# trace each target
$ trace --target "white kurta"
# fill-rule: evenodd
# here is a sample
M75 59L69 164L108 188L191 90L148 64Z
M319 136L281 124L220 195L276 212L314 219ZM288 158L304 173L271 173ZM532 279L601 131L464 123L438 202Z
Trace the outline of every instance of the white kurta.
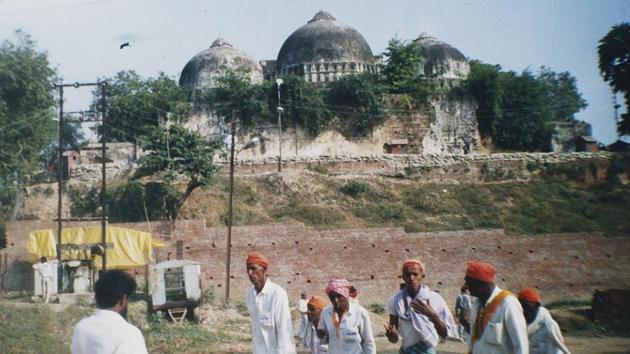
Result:
M558 354L563 353L568 354L570 353L567 347L565 346L563 337L560 328L547 309L541 306L535 319L529 324L527 328L530 346L530 354Z
M410 305L413 299L408 295L407 291L404 289L396 293L389 299L388 304L387 311L389 315L398 317L398 324L399 332L402 337L402 347L406 349L423 341L427 347L436 347L439 341L439 336L434 325L428 317L414 312ZM452 337L458 337L455 328L455 323L449 308L443 298L437 293L431 290L423 284L415 297L430 305L444 324L447 330L447 336ZM407 308L405 308L404 302L406 297L407 304Z
M367 310L361 306L350 301L348 310L339 323L339 337L336 336L336 331L332 319L333 308L330 304L322 311L318 328L326 332L328 337L328 349L329 353L338 354L376 354L376 348L371 326L370 316Z
M138 328L126 321L121 315L114 311L98 309L94 314L78 322L74 329L72 338L71 351L74 354L140 354L147 353L145 342L141 332Z
M293 339L292 322L290 314L288 298L286 291L278 285L267 279L260 293L257 293L253 287L248 291L246 303L250 314L253 345L253 354L265 354L269 353L282 354L292 354L296 352Z
M524 317L522 308L518 300L515 296L507 296L497 308L497 310L484 329L481 337L479 337L472 348L472 354L525 354L529 353L529 347L527 333L527 326ZM480 304L478 299L474 297L471 313L471 326L474 326L475 320L479 312ZM486 303L487 305L498 295L501 290L497 285Z
M306 332L305 336L303 340L303 344L305 348L310 348L310 352L313 354L317 354L328 353L328 349L327 340L320 340L317 335L315 326L309 323Z

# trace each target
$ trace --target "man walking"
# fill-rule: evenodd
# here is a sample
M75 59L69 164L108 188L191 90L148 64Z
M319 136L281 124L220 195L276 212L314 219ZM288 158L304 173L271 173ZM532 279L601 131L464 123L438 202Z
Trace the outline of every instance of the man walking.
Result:
M533 288L526 288L519 292L518 297L523 309L526 322L530 349L530 354L558 354L562 353L566 354L570 353L564 342L560 328L547 309L541 305L541 297L537 290Z
M298 328L298 332L297 335L300 341L303 342L308 326L308 318L307 313L308 309L307 306L308 302L307 298L307 294L303 292L300 299L299 298L297 308L300 315L300 324Z
M365 308L353 302L349 301L349 294L351 285L346 279L333 279L329 281L326 292L332 305L327 306L322 312L318 327L318 335L320 339L328 338L328 349L331 354L375 354L376 350L369 313Z
M320 319L322 311L327 305L327 301L325 298L317 296L312 296L308 302L307 306L308 326L303 342L304 348L310 348L312 354L328 353L327 337L322 340L319 339L316 332Z
M466 286L461 287L461 291L456 300L456 304L455 311L458 321L458 335L463 342L467 335L466 328L463 323L469 323L470 319L471 300Z
M48 303L52 292L54 275L54 270L52 265L47 261L47 257L44 256L40 258L40 262L36 265L41 281L42 291L42 295L44 303Z
M269 353L280 354L292 354L296 352L293 338L292 323L290 314L288 297L286 291L268 278L267 270L270 263L266 257L258 252L249 252L246 261L247 274L253 286L247 293L247 305L250 315L254 354L265 354Z
M95 285L95 297L98 308L94 314L78 322L74 329L71 348L72 354L132 354L142 354L147 353L145 342L140 330L125 320L128 308L129 298L136 289L136 282L130 275L120 270L112 270L102 273Z
M425 268L421 261L416 259L409 259L402 264L402 278L405 283L405 288L394 294L388 302L389 325L385 326L387 339L392 343L396 343L400 334L403 340L400 352L404 354L436 354L435 348L440 340L448 335L454 336L455 323L451 313L444 299L437 293L430 290L428 286L421 284L425 277Z
M476 261L470 261L467 266L465 279L465 283L472 296L476 298L473 302L471 310L471 320L470 327L471 337L469 343L470 353L475 354L529 354L529 347L527 335L527 328L522 308L516 297L509 291L500 289L495 283L496 271L494 267L487 263Z

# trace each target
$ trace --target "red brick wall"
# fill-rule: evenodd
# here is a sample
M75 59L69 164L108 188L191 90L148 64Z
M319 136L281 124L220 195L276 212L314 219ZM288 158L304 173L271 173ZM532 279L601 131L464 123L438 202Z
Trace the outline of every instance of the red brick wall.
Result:
M511 236L505 235L502 230L483 230L409 234L398 228L316 230L300 225L262 225L235 227L232 234L231 281L231 299L243 299L250 284L244 269L244 260L249 250L258 250L271 258L270 277L288 291L292 299L296 299L302 291L321 295L328 279L332 277L344 277L352 281L359 290L359 299L365 304L384 302L398 287L401 262L407 258L417 257L423 261L427 270L426 283L432 288L441 292L449 303L453 302L462 284L466 259L481 259L493 263L498 269L497 285L516 291L525 286L538 286L545 300L580 297L589 297L594 289L630 288L630 238L606 238L597 233L589 234L527 235ZM183 241L183 257L202 263L202 278L204 289L212 288L217 295L223 296L225 287L226 228L206 228L203 221L182 221L177 224L171 236L169 223L151 223L115 224L119 226L153 232L157 238L167 241L171 247L156 251L156 261L166 260L168 252L174 259L176 241ZM24 250L24 243L30 231L55 226L52 222L19 221L8 225L7 230L9 248L3 251L8 254L10 271L7 286L12 289L32 289L30 264Z

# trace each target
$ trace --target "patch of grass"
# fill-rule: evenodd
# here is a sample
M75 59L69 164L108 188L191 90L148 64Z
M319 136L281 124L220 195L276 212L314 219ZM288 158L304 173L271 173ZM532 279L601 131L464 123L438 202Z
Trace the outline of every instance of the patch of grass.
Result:
M85 307L69 307L59 312L53 312L47 305L37 304L17 305L0 301L0 323L2 327L0 334L1 352L6 353L68 353L71 341L72 329L79 320L90 313L92 309Z
M317 226L331 226L338 225L345 219L344 215L334 208L326 207L315 205L302 205L295 199L291 199L289 203L283 207L277 208L271 212L273 217L279 219L289 217L302 222L308 225Z
M373 303L368 306L368 309L374 313L379 314L384 314L386 310L385 311L385 307L382 304L378 303Z
M326 166L319 163L315 163L317 164L308 164L307 166L307 170L309 170L309 171L321 174L327 174L328 172L328 170Z
M219 340L216 334L203 326L190 323L185 321L179 324L174 324L169 322L160 316L153 316L150 322L150 330L146 333L145 338L149 352L154 353L195 353L204 352L216 345Z

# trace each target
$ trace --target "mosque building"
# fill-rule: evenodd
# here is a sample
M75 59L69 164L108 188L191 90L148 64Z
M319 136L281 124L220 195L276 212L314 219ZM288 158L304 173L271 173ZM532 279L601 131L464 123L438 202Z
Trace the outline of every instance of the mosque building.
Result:
M368 72L379 73L382 65L382 57L374 54L364 37L355 29L339 21L329 13L320 10L305 24L289 35L280 48L276 59L257 62L253 57L222 38L215 40L209 48L197 54L184 66L179 81L180 85L190 90L193 95L198 90L216 87L216 79L227 71L245 67L253 84L296 74L316 86L323 86L346 75ZM434 112L428 114L419 112L410 114L411 119L390 118L367 138L348 138L331 128L323 131L318 137L311 137L299 127L287 126L282 143L282 151L292 151L294 156L347 155L363 155L391 153L450 154L467 154L476 152L479 134L475 114L476 103L471 99L438 97L431 102ZM467 59L459 50L423 32L412 44L418 46L426 60L418 70L418 75L451 87L467 77L470 69ZM204 112L196 115L186 125L206 136L224 133L225 129L218 118L213 116L211 112ZM257 135L267 143L265 148L248 156L251 152L243 151L241 157L273 157L277 150L277 128L259 128ZM240 136L241 141L252 137Z

